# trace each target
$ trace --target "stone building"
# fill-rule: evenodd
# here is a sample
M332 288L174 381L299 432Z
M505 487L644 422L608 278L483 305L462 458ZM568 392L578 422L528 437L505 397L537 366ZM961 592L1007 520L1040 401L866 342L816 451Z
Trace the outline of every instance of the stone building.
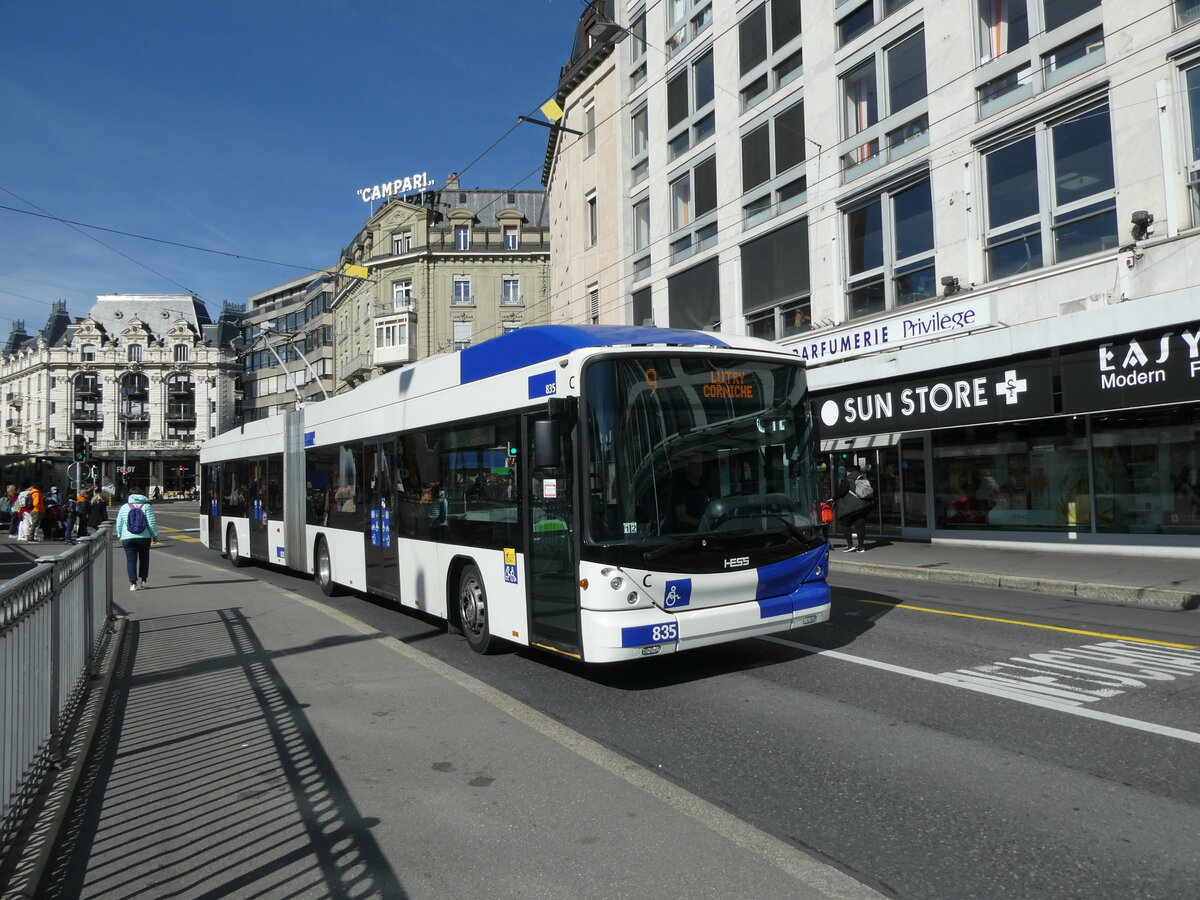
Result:
M332 309L334 325L335 387L345 391L378 373L441 352L461 348L512 329L547 322L549 290L549 236L544 191L464 190L453 175L443 189L424 192L412 198L392 197L383 202L343 253L343 262L366 268L366 277L335 276Z
M185 295L99 295L88 315L72 321L62 300L55 304L44 329L30 336L19 321L5 343L0 367L0 388L7 408L0 444L6 482L38 477L45 485L66 489L76 433L83 436L89 449L87 473L123 489L172 493L190 490L194 484L199 441L223 431L234 418L234 391L240 365L232 343L238 334L240 312L226 307L215 322L200 297Z

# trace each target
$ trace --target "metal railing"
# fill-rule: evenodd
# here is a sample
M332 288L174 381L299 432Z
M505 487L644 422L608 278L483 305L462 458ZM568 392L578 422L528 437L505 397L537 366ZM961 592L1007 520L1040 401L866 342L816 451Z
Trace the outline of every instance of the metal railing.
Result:
M63 763L63 737L80 710L89 679L95 676L101 650L112 620L112 565L109 525L104 525L95 535L80 539L80 544L59 555L38 560L34 568L0 585L0 860L5 856L33 800L53 766Z

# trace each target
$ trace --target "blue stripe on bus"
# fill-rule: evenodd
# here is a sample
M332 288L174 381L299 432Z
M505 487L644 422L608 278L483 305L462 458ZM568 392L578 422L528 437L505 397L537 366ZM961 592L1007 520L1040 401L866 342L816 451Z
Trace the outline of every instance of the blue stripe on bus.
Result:
M760 618L769 618L792 614L803 610L827 605L830 601L830 589L824 581L803 584L790 594L783 596L757 600L760 610Z
M627 627L621 629L622 647L627 648L675 642L679 639L678 624L674 622L666 622L661 624Z
M758 583L755 596L759 600L789 595L800 585L810 579L814 570L824 557L825 550L823 546L799 556L758 568Z
M579 326L571 325L547 325L520 328L506 334L463 349L459 354L461 383L467 383L529 366L564 355L576 349L614 345L641 345L660 344L694 346L727 347L727 343L715 335L703 332L678 329L612 325Z

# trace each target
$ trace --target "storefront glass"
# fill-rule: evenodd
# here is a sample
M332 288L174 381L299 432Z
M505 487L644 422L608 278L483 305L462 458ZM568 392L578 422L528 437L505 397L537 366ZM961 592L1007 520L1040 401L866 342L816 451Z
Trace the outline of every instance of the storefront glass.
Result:
M1055 531L1090 530L1092 519L1084 416L1024 423L1007 424L934 432L933 441L935 527L958 529L1050 530Z
M1200 406L1167 408L1092 417L1098 531L1119 533L1200 534Z

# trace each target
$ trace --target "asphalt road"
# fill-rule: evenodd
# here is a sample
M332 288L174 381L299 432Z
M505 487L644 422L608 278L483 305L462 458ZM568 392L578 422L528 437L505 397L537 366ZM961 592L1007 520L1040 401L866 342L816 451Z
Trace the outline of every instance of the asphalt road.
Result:
M1196 613L1124 608L1014 592L844 576L834 579L834 618L819 627L626 665L587 668L525 649L479 658L459 635L430 633L429 621L356 595L325 602L472 675L763 829L844 869L879 890L907 898L1191 896L1200 882L1200 648L1200 620ZM241 571L318 599L320 593L305 579L261 566ZM160 524L194 530L195 519L161 508ZM214 559L199 543L179 543L171 551Z

